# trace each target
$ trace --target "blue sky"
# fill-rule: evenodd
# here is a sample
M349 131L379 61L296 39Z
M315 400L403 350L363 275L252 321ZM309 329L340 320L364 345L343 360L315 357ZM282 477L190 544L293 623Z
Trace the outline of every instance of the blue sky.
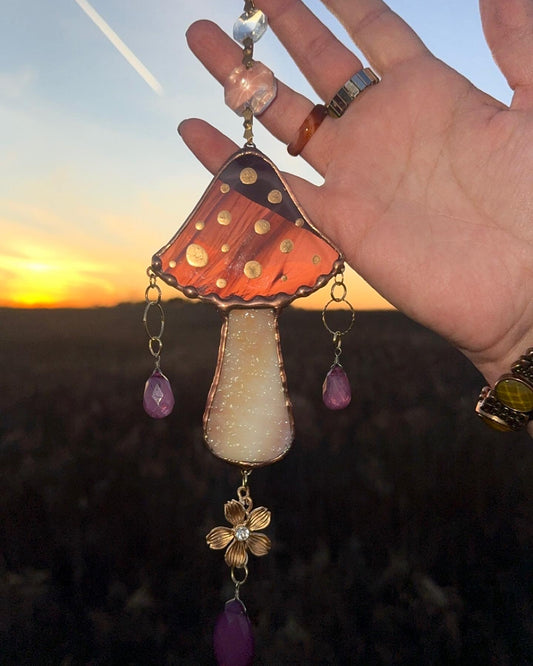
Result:
M184 34L189 24L198 18L210 18L231 34L233 22L242 10L243 2L190 1L92 0L92 5L163 87L158 95L122 56L74 0L2 0L0 75L0 277L4 286L0 304L103 304L142 299L146 280L144 271L153 252L165 243L191 211L211 177L182 144L175 128L184 117L202 117L218 127L242 144L242 121L224 106L222 90L187 50ZM393 0L388 4L412 25L434 53L470 78L477 86L508 104L511 92L493 62L483 38L477 3L471 0ZM316 98L270 30L256 46L256 55L286 83ZM319 183L316 174L300 160L290 158L281 144L257 127L255 143L283 169L290 169ZM355 307L366 307L373 293L357 281L351 299ZM346 42L350 42L318 1L308 3Z

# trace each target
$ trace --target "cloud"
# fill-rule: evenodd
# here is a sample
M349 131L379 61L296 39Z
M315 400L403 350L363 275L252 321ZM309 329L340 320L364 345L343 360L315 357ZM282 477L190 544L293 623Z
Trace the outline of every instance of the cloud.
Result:
M0 97L12 100L19 99L26 91L37 77L37 71L33 68L27 66L12 72L0 72Z

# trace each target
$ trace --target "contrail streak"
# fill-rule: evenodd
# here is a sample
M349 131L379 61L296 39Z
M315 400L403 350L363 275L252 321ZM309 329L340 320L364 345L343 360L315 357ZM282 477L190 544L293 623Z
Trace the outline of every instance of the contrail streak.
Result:
M78 5L102 32L125 59L150 87L155 92L160 96L163 92L163 88L159 82L118 36L108 24L89 3L87 0L74 0Z

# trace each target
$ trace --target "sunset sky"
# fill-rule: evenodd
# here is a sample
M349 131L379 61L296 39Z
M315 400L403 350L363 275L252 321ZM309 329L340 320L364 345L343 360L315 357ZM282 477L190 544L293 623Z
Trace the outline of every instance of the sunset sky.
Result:
M186 117L203 117L242 144L242 121L224 106L222 91L188 51L183 37L188 24L199 18L211 18L231 34L233 22L242 10L243 2L172 0L90 0L6 0L2 3L0 77L0 279L0 304L19 307L112 305L121 301L142 301L147 280L144 272L153 253L168 241L192 209L212 178L181 143L175 127ZM434 53L469 77L476 85L508 104L510 90L493 62L483 38L476 0L392 0L389 4L413 25ZM315 98L271 31L258 43L256 55L286 82ZM292 170L319 183L317 175L301 161L288 156L284 147L258 127L255 142L283 170ZM350 299L358 310L387 304L359 279L351 279ZM341 33L318 1L307 3ZM165 296L173 297L177 293L165 286Z

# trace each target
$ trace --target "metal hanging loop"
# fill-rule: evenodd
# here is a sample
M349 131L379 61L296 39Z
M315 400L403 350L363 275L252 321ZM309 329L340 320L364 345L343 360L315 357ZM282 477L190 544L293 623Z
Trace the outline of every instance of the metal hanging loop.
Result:
M239 568L239 570L244 572L242 577L238 578L236 574L236 567L231 567L231 579L235 587L235 599L239 599L240 587L247 581L248 575L248 568L245 564L242 568Z
M340 347L340 338L349 332L353 327L355 319L355 311L352 305L347 298L347 288L344 281L344 266L335 274L333 283L330 292L330 300L327 302L322 311L322 321L326 329L333 337L333 343ZM329 326L327 319L328 309L334 304L339 304L342 303L347 309L350 317L349 322L344 330L335 329Z
M162 337L165 326L165 314L161 303L162 293L157 281L157 276L150 267L146 270L149 277L149 284L145 291L145 307L142 320L148 337L148 347L151 355L155 358L156 368L159 368L161 351L163 347ZM149 312L154 309L159 316L159 330L155 334L151 329L149 321Z
M344 266L335 274L330 293L330 300L327 302L322 311L322 321L325 328L332 336L334 347L334 361L332 367L336 366L340 366L340 357L342 353L342 338L352 329L355 319L355 311L352 305L347 298L347 288L344 281ZM328 321L329 308L335 304L342 304L349 316L349 320L345 328L341 330L332 327Z

